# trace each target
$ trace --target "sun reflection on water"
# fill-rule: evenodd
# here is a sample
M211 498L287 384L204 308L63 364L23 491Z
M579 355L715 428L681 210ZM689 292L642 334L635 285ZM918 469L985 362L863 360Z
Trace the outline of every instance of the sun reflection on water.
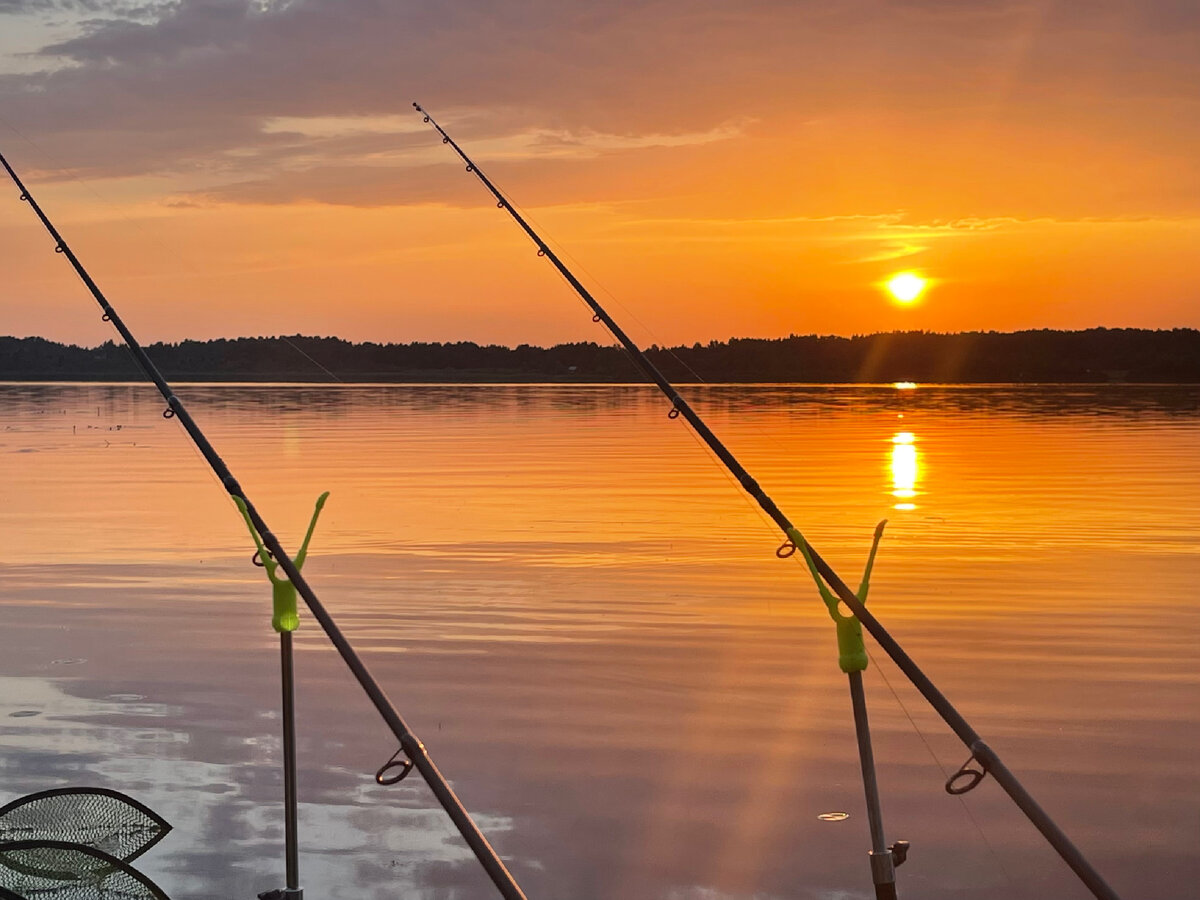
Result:
M898 432L892 438L891 470L893 485L892 496L904 502L896 503L893 508L897 510L916 510L916 504L910 501L917 495L916 486L919 475L918 455L915 445L915 435L910 432Z

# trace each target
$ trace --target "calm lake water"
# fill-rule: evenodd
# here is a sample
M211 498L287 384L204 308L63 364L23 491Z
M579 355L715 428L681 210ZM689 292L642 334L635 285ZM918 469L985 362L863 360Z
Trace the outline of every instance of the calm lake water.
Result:
M868 899L867 831L846 679L837 669L833 627L801 563L774 557L780 538L652 389L639 386L204 386L182 386L180 394L287 547L295 548L319 492L332 492L304 571L532 898L696 900ZM1125 898L1192 899L1200 872L1200 703L1200 387L707 387L685 392L779 504L849 582L856 585L876 521L887 517L870 606ZM0 604L0 801L54 785L91 784L124 790L162 813L176 829L138 864L176 899L248 897L283 884L277 639L270 628L270 591L240 517L151 388L140 385L0 385ZM310 616L298 633L302 880L309 898L483 898L495 895L418 776L386 789L371 777L396 746ZM869 639L874 662L865 676L889 840L910 839L913 851L898 875L902 898L985 900L1089 896L992 781L956 800L941 785L968 754Z

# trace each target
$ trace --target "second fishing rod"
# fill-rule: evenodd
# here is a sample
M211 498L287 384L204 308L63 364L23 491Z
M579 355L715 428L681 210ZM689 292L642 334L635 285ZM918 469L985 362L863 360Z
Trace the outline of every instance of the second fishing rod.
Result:
M593 320L606 326L649 380L671 401L670 418L684 418L715 455L787 537L777 553L785 557L800 550L842 603L848 608L969 750L970 757L946 785L947 792L962 793L973 787L986 775L991 775L1059 855L1098 900L1121 900L1118 895L1001 760L851 589L811 545L765 491L639 347L475 163L419 103L412 105L466 164L466 172L474 174L538 248L538 254L550 262L593 312Z

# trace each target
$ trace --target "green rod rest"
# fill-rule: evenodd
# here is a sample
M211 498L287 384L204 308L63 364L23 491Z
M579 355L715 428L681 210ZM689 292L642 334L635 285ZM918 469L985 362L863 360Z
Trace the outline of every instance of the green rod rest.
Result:
M233 495L233 499L242 515L258 549L257 559L261 562L273 587L273 605L272 628L279 633L296 631L299 624L296 587L285 577L277 574L278 563L266 549L258 532L251 521L246 505L241 497ZM306 534L299 551L292 561L298 570L302 567L306 558L309 544L314 532L321 511L329 495L327 490L318 497Z
M861 622L853 615L843 614L839 608L839 599L824 582L811 556L807 543L798 529L792 527L787 530L788 537L801 552L823 600L836 626L840 668L844 673L861 672L867 668L868 660L863 639ZM862 579L856 595L865 606L870 580L877 551L887 520L881 520L876 527L870 551Z

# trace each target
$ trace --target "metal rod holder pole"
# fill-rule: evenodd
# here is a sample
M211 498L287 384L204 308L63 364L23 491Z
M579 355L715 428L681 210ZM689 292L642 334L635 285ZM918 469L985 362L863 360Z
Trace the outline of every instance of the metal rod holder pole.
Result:
M897 900L895 880L895 864L892 851L886 844L882 820L879 792L875 769L862 675L862 671L852 671L848 673L860 762L866 801L872 848L870 852L870 862L876 900Z
M295 723L293 646L292 633L284 630L280 636L283 725L286 876L286 886L283 896L289 900L302 900L303 892L299 885L298 846L298 806L296 776L296 730Z

